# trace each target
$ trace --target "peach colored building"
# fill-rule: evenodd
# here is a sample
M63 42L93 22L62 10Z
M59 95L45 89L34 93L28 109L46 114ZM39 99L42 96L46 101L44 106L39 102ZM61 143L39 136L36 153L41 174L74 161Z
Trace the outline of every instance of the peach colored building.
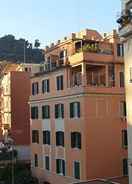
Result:
M30 88L30 76L32 73L39 72L40 66L41 65L31 64L20 64L6 63L3 68L1 72L1 77L0 92L1 90L0 99L0 108L1 125L0 130L1 134L3 134L5 140L7 137L9 132L10 132L12 137L14 140L15 147L18 151L18 159L23 160L30 160L30 114L28 100L29 102ZM35 70L34 68L35 65Z
M103 35L94 30L87 29L79 33L74 33L69 37L65 37L64 40L58 40L57 44L52 43L50 47L46 46L45 53L46 60L44 66L44 71L34 75L31 79L31 88L30 105L31 113L30 111L31 139L31 152L32 172L39 178L42 183L63 184L89 180L99 178L104 178L119 177L127 175L127 142L126 119L126 112L124 92L124 72L123 51L123 47L115 30L110 34Z

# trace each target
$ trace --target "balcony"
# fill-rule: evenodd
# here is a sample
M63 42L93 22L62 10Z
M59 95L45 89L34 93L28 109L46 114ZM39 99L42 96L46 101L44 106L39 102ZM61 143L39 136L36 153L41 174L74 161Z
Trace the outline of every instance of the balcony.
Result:
M71 70L71 88L76 87L80 87L82 86L96 88L103 88L107 87L111 88L115 87L115 76L114 69L115 71L114 65L110 64L108 66L104 64L96 65L98 64L86 64L84 69L83 67L84 67L81 63L80 65L72 67Z
M114 59L112 54L110 55L111 54L107 54L103 52L98 53L86 52L80 51L82 52L76 53L73 55L69 57L70 64L73 65L83 61L94 62L101 62L106 63L114 61L112 60Z

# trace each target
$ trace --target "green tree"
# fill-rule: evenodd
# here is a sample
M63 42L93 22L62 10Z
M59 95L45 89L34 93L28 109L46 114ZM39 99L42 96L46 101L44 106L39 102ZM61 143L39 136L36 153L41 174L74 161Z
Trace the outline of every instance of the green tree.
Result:
M40 43L38 39L36 39L34 45L34 47L38 49L40 47Z

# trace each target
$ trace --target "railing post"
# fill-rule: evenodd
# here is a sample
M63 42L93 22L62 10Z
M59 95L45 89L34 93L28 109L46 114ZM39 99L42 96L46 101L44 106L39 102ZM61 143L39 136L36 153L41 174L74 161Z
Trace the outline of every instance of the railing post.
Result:
M86 71L86 62L83 62L82 65L82 86L86 86L87 84L87 77L86 74L87 76Z

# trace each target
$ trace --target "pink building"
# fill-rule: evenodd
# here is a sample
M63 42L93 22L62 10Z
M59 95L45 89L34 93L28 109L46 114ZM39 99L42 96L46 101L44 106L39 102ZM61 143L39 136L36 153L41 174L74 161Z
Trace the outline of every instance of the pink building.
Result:
M69 37L61 41L60 40L55 44L51 43L51 48L47 46L45 52L46 56L45 71L34 75L31 79L31 85L32 93L29 101L31 110L31 148L32 172L38 177L42 183L47 182L52 184L65 183L72 183L76 181L85 181L91 179L102 178L121 177L127 174L127 142L126 119L126 115L124 91L124 72L123 51L123 47L115 30L112 34L103 36L95 30L89 30L87 29L79 33L73 34Z

